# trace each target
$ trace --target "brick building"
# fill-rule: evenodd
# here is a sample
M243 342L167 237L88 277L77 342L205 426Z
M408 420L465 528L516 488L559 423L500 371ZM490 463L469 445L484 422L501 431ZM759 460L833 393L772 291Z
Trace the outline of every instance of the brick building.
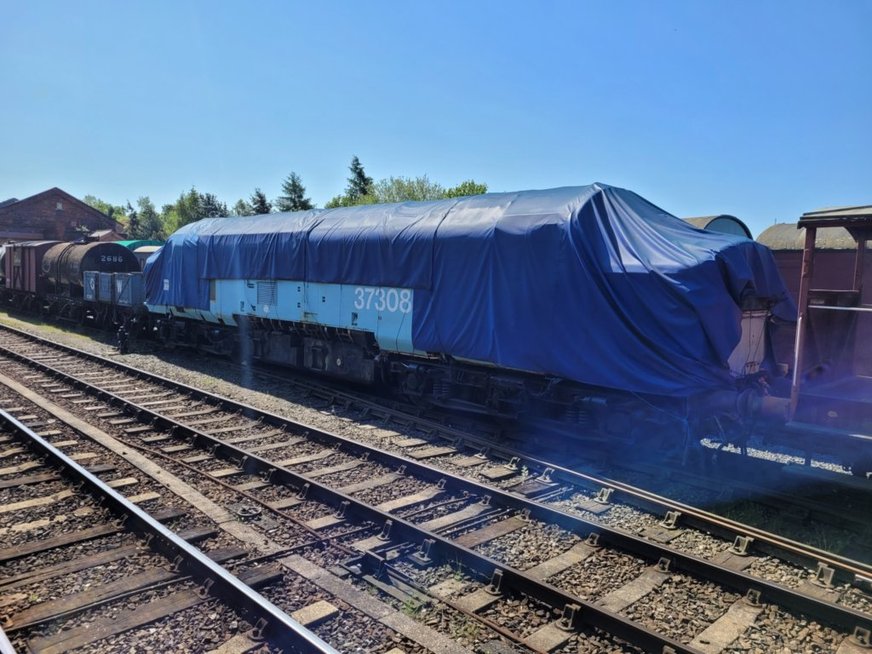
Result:
M0 242L34 240L57 240L68 241L75 240L98 230L111 230L119 234L121 226L106 215L56 187L21 200L12 199L0 202Z

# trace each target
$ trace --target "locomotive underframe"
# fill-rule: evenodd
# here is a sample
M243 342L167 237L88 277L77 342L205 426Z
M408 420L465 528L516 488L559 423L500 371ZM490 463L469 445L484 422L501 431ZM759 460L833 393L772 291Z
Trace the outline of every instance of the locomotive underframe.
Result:
M167 345L190 347L213 354L302 369L354 383L385 386L412 402L509 419L536 417L549 419L576 426L583 433L634 442L655 442L654 432L665 432L674 444L675 433L702 434L716 426L723 436L755 409L749 392L723 391L690 399L649 397L587 386L559 378L507 370L436 354L421 356L382 352L370 332L328 327L320 324L280 321L234 314L237 326L176 317L169 315L153 319L153 331Z
M93 327L108 329L130 324L134 320L144 323L143 316L145 308L141 306L131 307L87 301L80 298L49 294L38 296L32 293L8 289L2 289L2 304L24 312L38 314L52 319L78 323Z

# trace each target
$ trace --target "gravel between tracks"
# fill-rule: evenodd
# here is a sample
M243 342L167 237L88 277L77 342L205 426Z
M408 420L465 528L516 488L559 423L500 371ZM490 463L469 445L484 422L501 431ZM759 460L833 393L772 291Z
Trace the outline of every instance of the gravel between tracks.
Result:
M140 353L118 356L114 348L93 340L89 337L48 327L53 340L122 361L127 364L232 398L236 400L374 445L384 447L390 440L373 428L365 429L334 411L323 411L315 401L306 406L302 397L288 399L281 396L286 390L284 383L259 377L256 372L219 360L169 352L153 354ZM839 636L815 625L802 626L803 620L778 612L767 617L768 628L753 629L740 642L747 651L764 652L811 651L830 651L833 644L838 642ZM609 587L607 578L596 583L598 569L608 569L611 565L604 562L594 565L600 553L550 580L556 585L577 584L576 591L583 596L588 589L592 598L600 596L609 589L620 586L623 582L617 581ZM672 545L694 554L707 555L725 549L730 544L698 532L685 531ZM659 519L626 507L614 507L604 516L583 515L610 525L639 531L640 516L654 525ZM758 562L761 576L792 586L809 574L774 561ZM377 488L357 495L366 501L383 501L387 489L394 491L405 482L414 484L413 480L402 479L384 488ZM608 649L591 649L583 639L559 651L624 651L620 644L608 643ZM871 602L865 594L851 590L846 597L846 603L868 611ZM39 331L30 324L0 316L0 321L31 331ZM635 570L634 574L628 573L628 579L641 571L635 562L624 556L626 570ZM448 456L441 460L446 470L454 468ZM469 469L451 470L469 476ZM518 482L518 476L499 485ZM415 491L406 489L396 495L403 495ZM405 430L403 436L413 435L410 430ZM776 609L767 609L767 615Z

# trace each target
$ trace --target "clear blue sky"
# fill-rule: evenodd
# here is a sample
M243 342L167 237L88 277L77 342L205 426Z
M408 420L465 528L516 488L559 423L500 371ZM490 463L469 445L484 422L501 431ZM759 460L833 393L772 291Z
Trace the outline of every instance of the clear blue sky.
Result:
M80 197L90 193L117 205L147 194L159 207L193 185L231 204L260 187L273 199L289 171L297 171L318 205L344 189L350 157L357 153L371 177L422 175L449 186L471 177L498 191L604 182L630 188L678 216L734 212L756 232L775 221L793 221L804 211L823 206L872 203L872 1L793 2L707 1L667 2L407 2L64 2L0 0L0 198L23 197L56 185Z

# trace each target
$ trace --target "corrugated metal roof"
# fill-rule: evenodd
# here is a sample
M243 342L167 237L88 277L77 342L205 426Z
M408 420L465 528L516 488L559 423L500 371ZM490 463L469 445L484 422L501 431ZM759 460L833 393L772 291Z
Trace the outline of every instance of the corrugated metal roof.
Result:
M802 250L804 246L805 234L805 228L797 228L797 223L780 223L771 226L765 230L758 236L757 241L773 250ZM855 250L856 242L847 230L841 227L836 227L831 229L822 229L817 231L815 241L815 249L838 250Z
M818 210L804 213L800 218L799 224L804 225L824 226L831 225L859 226L872 228L872 205L863 205L859 206L839 207Z

